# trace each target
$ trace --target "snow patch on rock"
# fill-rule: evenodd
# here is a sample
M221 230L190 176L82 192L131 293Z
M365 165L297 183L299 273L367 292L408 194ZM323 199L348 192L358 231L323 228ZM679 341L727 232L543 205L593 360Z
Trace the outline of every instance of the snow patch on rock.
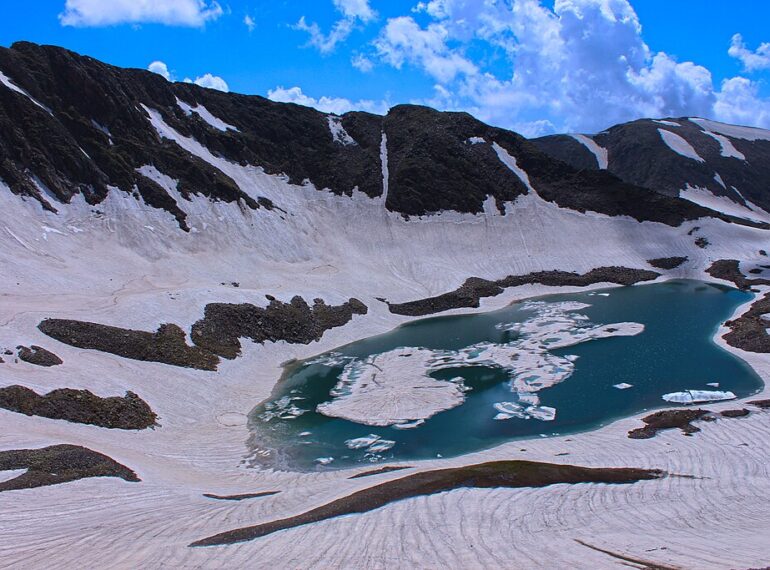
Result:
M227 123L214 115L201 104L196 104L195 106L191 106L177 98L176 101L178 106L189 116L193 113L197 114L208 124L214 128L223 132L230 130L238 132L237 127Z
M571 136L586 147L596 158L599 169L606 170L608 166L608 151L606 148L602 147L591 138L585 135L579 134L572 134Z
M328 115L327 118L328 125L332 138L334 142L345 146L352 145L357 145L356 141L351 137L343 127L341 117L333 115Z
M684 157L700 162L706 162L703 158L699 156L695 150L684 138L673 132L663 129L657 129L663 141L671 150Z

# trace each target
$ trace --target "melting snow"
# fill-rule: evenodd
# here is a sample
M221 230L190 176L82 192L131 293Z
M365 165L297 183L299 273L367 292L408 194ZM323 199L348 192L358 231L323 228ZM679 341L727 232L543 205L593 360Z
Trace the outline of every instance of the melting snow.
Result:
M389 188L389 174L388 163L387 140L387 135L383 132L381 137L380 154L382 173L383 186L382 201L384 203L386 202Z
M682 137L670 131L663 129L658 129L659 134L666 145L673 151L682 156L701 162L705 162L703 158L700 157L692 146Z
M518 166L516 158L511 155L503 148L496 143L493 143L493 148L501 161L504 164L517 175L531 193L536 194L534 188L532 187L527 173Z
M483 137L479 137L473 136L475 137L471 137L465 141L469 144L473 145L486 143L486 141Z
M597 161L599 169L607 170L608 164L608 153L607 149L600 146L591 138L585 135L579 134L573 134L572 137L586 147L595 157Z
M741 160L745 160L746 158L744 154L737 150L729 139L722 135L705 130L704 133L718 141L721 147L720 152L721 156L730 158L735 158Z
M735 399L736 395L730 391L716 391L694 390L686 390L686 391L670 393L661 396L665 401L674 403L689 404L729 400Z
M672 121L662 120L653 120L653 122L661 124L668 126L677 127L682 126L678 123Z
M747 200L745 206L725 196L717 196L705 188L692 187L688 185L684 190L681 190L679 196L701 206L741 218L759 221L770 222L770 214Z
M340 117L333 115L328 115L327 118L329 128L334 142L347 146L348 145L357 145L356 141L348 134L344 128Z
M763 140L770 141L770 130L735 125L731 125L701 118L692 118L689 120L701 126L705 130L721 134L729 137L742 139L750 141Z
M448 381L431 378L430 373L439 370L479 366L497 368L509 372L509 386L515 400L494 404L498 414L495 419L532 418L548 421L555 417L555 409L540 405L537 392L566 380L574 371L575 356L557 356L549 351L600 338L637 335L643 331L643 325L636 323L618 323L610 325L595 325L588 322L588 317L576 312L590 305L574 302L550 303L540 301L525 303L522 308L535 314L524 322L498 324L497 329L519 333L516 341L500 344L482 342L457 350L434 350L425 348L403 347L362 359L331 354L310 362L345 364L337 383L330 393L332 399L317 406L316 410L324 415L343 418L367 425L383 426L391 425L400 429L416 427L435 414L463 404L467 389L461 376ZM286 396L267 412L284 414L291 404ZM372 444L359 438L348 444L362 446Z
M205 106L198 104L194 107L176 98L177 104L188 116L192 113L196 113L207 123L218 130L225 132L228 130L238 131L237 127L227 123L215 116L207 110Z
M36 105L52 115L51 109L42 104L32 97L28 92L14 84L10 78L0 71L0 82L8 88L26 97Z
M109 143L111 146L114 144L112 138L111 133L107 127L102 125L93 119L91 119L91 123L93 127L105 134L108 138Z

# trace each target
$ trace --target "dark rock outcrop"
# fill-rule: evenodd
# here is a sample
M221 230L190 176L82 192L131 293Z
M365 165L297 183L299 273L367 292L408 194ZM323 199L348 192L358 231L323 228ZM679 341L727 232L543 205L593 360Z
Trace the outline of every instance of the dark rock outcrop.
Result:
M770 314L770 292L753 303L749 310L736 319L728 321L724 324L731 330L722 337L729 345L749 352L762 353L770 353L770 336L767 329L770 325L770 320L764 317Z
M367 314L367 308L362 302L353 298L339 306L330 306L320 299L315 299L312 308L302 297L296 296L287 304L271 297L268 306L264 308L249 304L233 304L213 303L206 306L203 319L193 324L191 334L192 341L201 349L228 359L234 358L240 354L241 345L239 338L248 338L257 343L272 342L281 340L296 344L306 344L320 339L326 330L344 325L350 321L354 314Z
M0 482L0 492L59 484L90 477L118 477L130 482L136 482L140 480L132 470L102 454L80 446L63 444L37 449L29 449L0 451L0 471L10 470L27 469L25 473L7 481Z
M158 362L177 366L207 370L215 370L219 361L217 356L202 348L187 345L184 331L175 324L162 324L155 333L115 327L96 323L65 319L46 319L37 326L42 332L59 341L79 348L97 350L136 360Z
M32 345L31 347L21 346L18 347L18 356L22 361L39 366L50 367L63 364L63 360L54 353L36 345Z
M642 419L646 426L632 430L628 432L628 437L632 439L648 439L654 437L659 431L669 429L681 429L684 435L689 435L699 432L700 428L692 425L691 422L701 419L705 419L712 413L708 410L702 409L680 409L678 410L663 410L647 416Z
M560 271L542 271L519 276L510 276L494 281L473 277L468 279L456 290L433 297L402 303L388 303L390 313L411 316L422 316L459 308L478 308L480 298L500 295L506 288L535 283L550 286L568 286L581 287L597 283L607 282L622 285L631 285L639 282L654 280L661 274L648 270L619 267L600 267L583 274Z
M708 125L704 126L688 118L667 119L665 123L649 119L643 119L614 126L606 131L589 137L608 152L608 171L630 184L647 188L669 196L678 196L679 192L689 186L706 189L716 195L728 198L737 204L746 206L746 199L770 211L770 195L767 191L770 174L770 141L761 136L742 138L716 133L746 159L723 154L722 143L708 131ZM571 136L552 135L531 141L542 151L579 169L599 169L598 162L589 150ZM664 141L659 131L666 131L684 139L702 160L698 160L676 153Z
M658 258L647 260L650 265L657 268L667 270L675 269L683 264L689 259L686 255L682 257L676 257Z
M365 513L397 501L413 497L432 495L460 488L506 488L543 487L555 484L600 483L611 484L629 484L644 480L653 480L661 477L665 474L659 470L627 468L594 468L523 461L497 461L468 466L420 472L370 487L293 517L229 531L194 542L191 546L209 546L230 544L252 540L278 531L351 514Z
M371 197L383 195L381 142L386 135L389 178L387 209L409 216L449 210L479 214L490 195L502 212L503 204L529 191L524 184L499 158L491 143L500 145L528 175L533 188L544 199L581 212L592 211L675 225L704 216L733 219L631 180L556 159L516 133L488 126L464 113L446 113L411 105L394 106L385 117L355 112L336 117L299 105L273 102L265 98L221 92L186 83L172 83L149 71L118 68L58 47L19 42L0 50L0 70L30 97L4 87L0 91L0 177L16 194L32 197L53 213L80 192L90 205L100 204L113 187L151 206L168 211L183 230L189 230L184 202L198 195L212 200L239 204L244 208L273 210L271 200L244 192L226 172L191 154L171 140L159 136L150 120L156 116L184 137L194 138L214 155L235 164L259 166L268 174L285 175L292 184L312 183L318 189L349 196L355 188ZM138 169L150 165L177 182L178 199ZM233 128L221 130L209 124L195 110L200 105ZM339 123L351 139L342 140L332 134L329 121Z
M46 319L37 326L42 332L61 342L80 348L97 350L136 360L158 362L171 365L212 371L216 370L221 357L232 359L240 354L241 346L239 338L243 337L259 343L282 341L297 344L306 344L320 339L326 330L347 324L355 314L367 314L368 308L354 297L339 306L331 306L316 298L312 307L301 297L296 296L287 304L268 296L270 304L264 308L249 304L235 304L213 303L206 305L203 318L192 325L191 337L194 347L187 344L184 331L176 324L164 324L154 333L68 319Z
M733 282L739 289L746 290L756 285L770 285L770 279L760 278L747 278L740 270L740 265L738 260L730 259L718 260L705 270L708 274L715 278Z
M63 389L54 390L44 395L39 395L31 389L17 385L0 388L0 408L30 416L36 416L109 428L133 430L145 429L155 424L157 417L146 402L130 391L123 397L113 397L101 398L87 390Z
M280 493L280 491L264 491L266 492L248 493L229 495L220 495L209 493L203 493L204 497L218 500L235 501L240 501L255 498L259 498L267 496L271 496Z

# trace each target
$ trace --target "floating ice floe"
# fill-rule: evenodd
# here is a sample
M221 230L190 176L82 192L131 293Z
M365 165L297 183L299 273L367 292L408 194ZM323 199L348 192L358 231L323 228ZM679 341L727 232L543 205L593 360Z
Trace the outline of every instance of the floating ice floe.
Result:
M515 394L515 405L521 407L497 411L512 417L530 417L551 421L556 413L552 408L540 407L536 393L564 381L574 373L576 355L558 356L550 351L601 338L637 335L645 329L642 324L629 322L601 325L591 324L588 317L577 312L591 305L575 302L550 303L538 301L524 304L521 309L535 313L532 317L522 322L498 324L498 329L515 333L518 338L508 343L481 342L458 350L437 350L415 347L403 347L361 359L333 353L318 358L308 363L344 367L337 383L330 393L332 399L317 406L316 411L327 416L343 418L360 424L407 429L417 427L433 415L463 404L468 389L460 376L447 380L438 380L429 376L434 371L467 367L487 367L507 370L511 392ZM290 417L293 412L289 404L284 403L276 409L267 411Z
M327 465L334 461L334 457L320 457L315 459L316 462L321 465Z
M633 387L633 385L628 383L621 383L613 385L613 387L620 390L624 390Z
M369 434L368 436L346 440L345 445L350 449L366 449L368 453L378 454L390 450L395 445L396 441L383 439L379 436L375 434Z
M732 391L717 391L695 390L686 390L686 391L670 393L661 396L665 401L674 403L687 404L701 403L717 401L731 400L737 397Z
M713 382L711 383L707 383L707 386L717 388L721 385L717 382Z
M493 419L498 420L507 420L512 418L527 419L535 419L543 421L553 421L556 416L556 409L552 407L532 405L523 405L522 403L508 402L498 402L493 405L498 412Z

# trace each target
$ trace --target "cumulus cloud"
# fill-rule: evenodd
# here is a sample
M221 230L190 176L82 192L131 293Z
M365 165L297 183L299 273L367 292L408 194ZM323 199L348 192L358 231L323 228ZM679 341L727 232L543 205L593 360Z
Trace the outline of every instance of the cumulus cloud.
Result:
M403 16L390 19L374 43L377 53L383 61L399 69L406 63L417 65L437 80L444 83L452 81L458 74L473 75L478 71L473 63L447 46L448 32L442 24L432 24L424 28L420 27L412 17Z
M362 54L355 54L351 59L351 65L355 68L362 72L367 73L371 71L374 67L374 63L367 57Z
M284 88L280 86L268 91L268 98L274 101L293 103L306 106L313 107L321 111L340 115L350 111L364 111L372 113L385 114L390 106L386 101L359 100L355 102L345 98L331 97L323 96L319 98L314 98L305 94L300 87L296 86L289 88Z
M248 14L244 16L243 22L246 26L247 27L249 32L251 32L255 29L256 25L256 24L255 20Z
M223 78L213 75L209 72L193 80L185 77L184 82L189 83L193 83L202 87L213 89L225 92L229 92L229 86Z
M58 16L62 25L80 27L93 27L108 26L128 23L132 24L155 23L176 26L201 27L207 22L219 18L224 12L218 1L211 0L66 0L64 11Z
M162 61L157 60L150 63L147 69L152 72L158 74L162 76L169 81L173 81L172 75L169 70L167 64Z
M760 112L751 117L750 109L766 109L755 84L744 78L733 78L716 87L709 69L692 62L680 62L668 53L653 53L644 41L640 19L628 0L554 0L552 9L539 0L431 0L417 4L412 11L429 20L421 26L413 16L400 16L388 20L373 43L374 57L397 69L411 65L431 77L442 87L421 102L442 108L467 110L486 121L511 128L521 129L528 135L542 134L548 130L595 132L613 124L644 117L701 115L721 119L744 117L741 121L769 127L770 118ZM746 69L763 69L766 56L770 67L770 44L764 44L751 53L739 37L734 38L730 54L742 60ZM484 52L501 54L512 71L506 75L483 68L485 58L477 54Z
M308 45L315 47L323 54L328 54L335 50L336 46L346 40L354 30L358 22L367 23L377 18L377 13L369 5L368 0L333 0L333 4L342 17L334 23L328 34L324 34L316 22L308 23L303 15L295 25L294 29L306 32L309 36Z
M745 71L749 72L766 69L770 69L770 43L762 43L754 52L747 48L741 34L736 34L732 36L730 48L727 53L732 57L738 59L743 65Z

